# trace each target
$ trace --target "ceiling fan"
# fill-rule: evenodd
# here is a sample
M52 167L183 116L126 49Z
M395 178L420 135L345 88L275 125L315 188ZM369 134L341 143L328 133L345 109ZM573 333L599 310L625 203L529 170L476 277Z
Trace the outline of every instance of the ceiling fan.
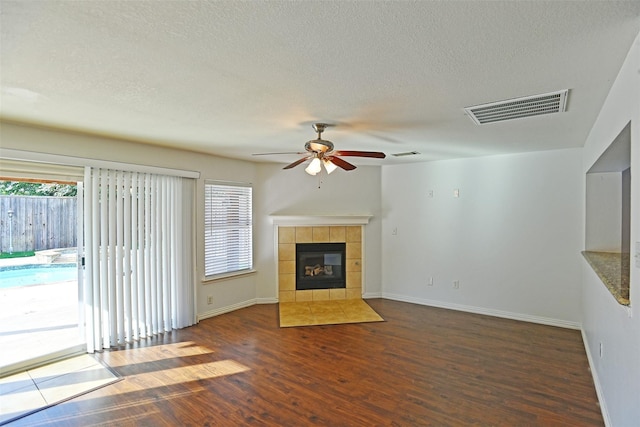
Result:
M338 166L347 171L355 169L357 167L341 158L343 156L378 158L382 159L387 156L381 152L364 151L342 150L334 150L334 144L330 141L322 139L321 134L328 127L333 125L322 123L316 123L311 126L317 133L317 138L309 141L305 143L305 149L308 153L300 152L295 154L306 154L302 158L284 167L283 169L291 169L310 159L312 160L304 170L311 175L315 175L321 171L323 164L328 174L332 173ZM292 154L294 153L264 153L253 155L274 154Z

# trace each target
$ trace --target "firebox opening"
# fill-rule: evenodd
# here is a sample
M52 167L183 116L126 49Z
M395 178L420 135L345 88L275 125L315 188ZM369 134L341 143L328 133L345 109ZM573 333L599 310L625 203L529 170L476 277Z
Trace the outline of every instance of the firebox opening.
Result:
M296 246L296 290L342 288L346 288L345 274L345 253L346 243L298 243Z

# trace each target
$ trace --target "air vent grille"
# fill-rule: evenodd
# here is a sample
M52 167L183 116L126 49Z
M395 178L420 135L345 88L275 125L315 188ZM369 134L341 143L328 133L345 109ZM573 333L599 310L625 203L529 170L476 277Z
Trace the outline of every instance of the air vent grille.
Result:
M465 110L472 120L478 125L527 117L561 112L565 111L568 94L568 89L560 91L544 94L479 105L465 108Z
M392 156L399 157L415 155L421 154L419 152L415 151L411 151L409 152L396 153L392 154Z

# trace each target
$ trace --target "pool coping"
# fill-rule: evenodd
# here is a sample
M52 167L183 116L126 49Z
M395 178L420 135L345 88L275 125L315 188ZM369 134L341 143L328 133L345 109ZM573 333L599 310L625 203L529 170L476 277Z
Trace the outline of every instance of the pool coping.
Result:
M67 267L76 266L78 263L70 263L66 263L44 264L22 264L16 265L0 266L0 271L7 271L27 269L38 268L63 268Z

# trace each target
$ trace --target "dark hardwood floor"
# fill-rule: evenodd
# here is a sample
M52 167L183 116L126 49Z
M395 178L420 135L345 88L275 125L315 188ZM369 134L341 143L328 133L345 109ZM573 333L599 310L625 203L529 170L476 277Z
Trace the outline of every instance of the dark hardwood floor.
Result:
M11 425L221 426L260 425L293 426L602 426L603 422L580 333L576 331L380 299L366 300L387 322L294 328L278 328L278 305L257 305L203 321L196 326L177 331L157 339L96 355L123 377L122 381L24 418Z

